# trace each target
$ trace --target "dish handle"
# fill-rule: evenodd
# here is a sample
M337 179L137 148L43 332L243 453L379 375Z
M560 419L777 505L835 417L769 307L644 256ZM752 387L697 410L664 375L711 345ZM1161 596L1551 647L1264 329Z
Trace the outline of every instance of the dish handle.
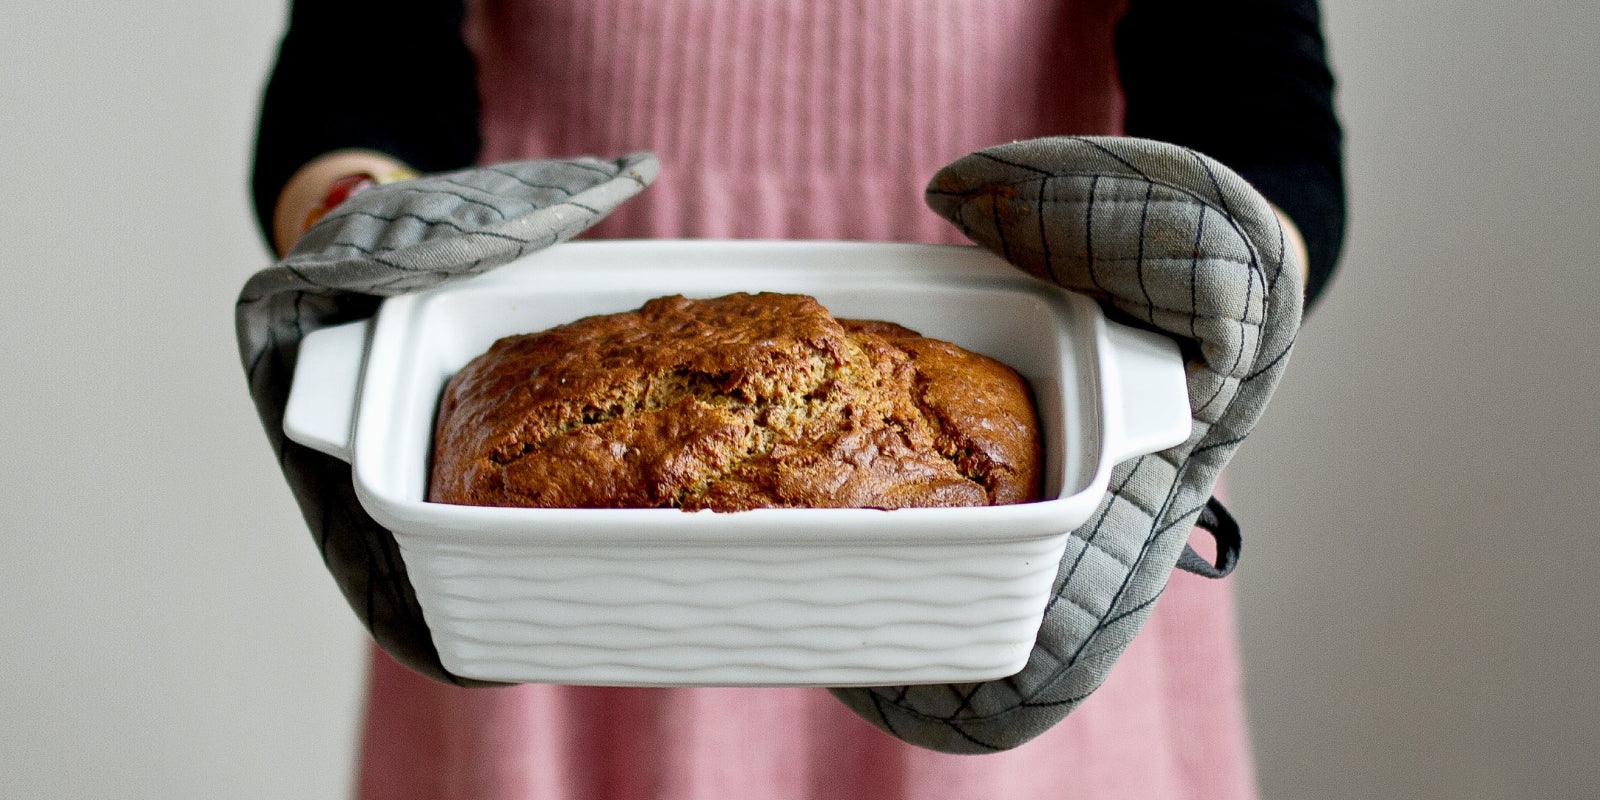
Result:
M307 335L301 342L283 422L283 430L290 440L347 462L351 460L352 430L360 378L367 345L369 321L364 320L321 329Z
M1109 367L1107 376L1105 438L1106 452L1113 464L1141 455L1157 452L1184 442L1190 436L1192 423L1184 364L1176 343L1167 337L1107 320L1105 324L1105 346L1110 357L1103 362Z

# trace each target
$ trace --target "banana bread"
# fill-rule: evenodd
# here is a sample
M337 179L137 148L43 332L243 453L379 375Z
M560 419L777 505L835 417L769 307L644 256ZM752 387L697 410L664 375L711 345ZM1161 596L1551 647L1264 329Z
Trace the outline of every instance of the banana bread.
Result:
M908 507L996 505L1036 500L1041 468L1037 421L1027 385L1015 371L996 361L890 323L835 319L810 296L762 293L697 300L676 296L653 299L637 311L591 317L545 331L503 338L449 380L438 415L429 499L449 504L577 508L671 507L732 511L768 507Z

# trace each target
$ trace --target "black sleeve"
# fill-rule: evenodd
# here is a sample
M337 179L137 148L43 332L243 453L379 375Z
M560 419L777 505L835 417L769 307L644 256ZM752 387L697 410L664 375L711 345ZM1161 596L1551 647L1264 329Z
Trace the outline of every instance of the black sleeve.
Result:
M474 60L462 36L463 0L298 0L291 5L288 27L262 101L252 179L253 198L258 221L270 242L271 216L279 193L295 171L320 154L343 148L365 148L384 152L424 172L451 169L474 164L479 153L478 117L479 107Z
M1334 272L1343 242L1346 212L1341 130L1334 104L1334 78L1329 70L1316 0L1226 0L1218 3L1187 0L1132 0L1116 31L1116 55L1126 102L1126 133L1192 147L1232 167L1294 221L1304 237L1309 255L1308 308L1322 293Z

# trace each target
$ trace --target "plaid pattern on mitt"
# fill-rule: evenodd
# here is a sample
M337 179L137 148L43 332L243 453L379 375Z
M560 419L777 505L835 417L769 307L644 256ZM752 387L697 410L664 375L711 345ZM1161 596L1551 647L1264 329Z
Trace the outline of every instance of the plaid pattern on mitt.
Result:
M1174 337L1187 357L1194 434L1182 445L1120 464L1099 510L1070 539L1032 656L1022 673L981 684L834 689L834 694L863 717L909 743L949 752L986 752L1019 746L1061 720L1098 685L1143 624L1175 565L1205 572L1205 565L1185 548L1190 528L1204 514L1218 473L1260 416L1286 364L1301 312L1300 267L1271 208L1248 184L1221 164L1185 148L1138 139L1069 137L1016 142L961 158L936 175L926 193L929 204L973 239L1029 272L1095 298L1117 319ZM355 497L348 464L286 440L280 427L300 341L310 330L371 316L382 298L477 274L579 233L646 186L659 169L653 156L639 154L610 161L582 159L515 162L386 185L356 196L312 228L285 260L251 278L239 297L236 316L241 356L265 429L331 573L377 643L406 665L435 679L465 684L441 667L392 536L366 514Z
M349 464L286 439L281 426L301 340L312 330L372 316L383 298L470 277L582 232L653 181L660 167L652 154L636 154L609 161L587 158L512 162L383 185L354 196L312 227L282 262L251 277L235 306L237 334L250 392L287 480L326 563L348 602L379 645L408 667L437 680L466 684L442 668L392 534L367 515L356 498Z
M1098 687L1143 624L1185 550L1191 528L1205 511L1218 474L1261 415L1284 369L1302 314L1301 266L1268 202L1226 166L1186 148L1154 141L1116 137L1055 137L1011 143L966 156L939 171L926 191L927 203L972 239L1034 275L1095 298L1119 321L1155 330L1178 340L1188 362L1188 386L1194 423L1190 439L1177 447L1120 464L1112 474L1110 491L1090 521L1071 535L1031 658L1021 673L1005 679L975 684L838 689L833 693L866 719L905 741L941 751L976 754L1015 747L1046 731Z

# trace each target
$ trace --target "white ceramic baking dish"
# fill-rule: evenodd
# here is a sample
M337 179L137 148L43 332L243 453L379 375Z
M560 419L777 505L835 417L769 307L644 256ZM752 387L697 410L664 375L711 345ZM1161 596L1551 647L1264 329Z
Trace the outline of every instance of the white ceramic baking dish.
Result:
M557 245L474 279L384 301L375 321L319 330L303 341L284 423L290 439L348 461L364 509L394 533L444 667L459 676L500 681L606 685L885 685L988 680L1016 673L1026 663L1069 532L1087 519L1105 493L1113 463L1186 440L1191 422L1182 363L1171 340L1108 321L1094 302L1026 275L981 248L900 244L727 241L596 241ZM447 378L500 337L547 328L585 316L629 310L658 295L709 297L738 290L811 293L837 316L890 320L1006 362L1029 379L1039 408L1046 459L1043 501L1027 504L959 509L776 509L723 513L653 509L593 510L478 508L425 502L435 409Z

